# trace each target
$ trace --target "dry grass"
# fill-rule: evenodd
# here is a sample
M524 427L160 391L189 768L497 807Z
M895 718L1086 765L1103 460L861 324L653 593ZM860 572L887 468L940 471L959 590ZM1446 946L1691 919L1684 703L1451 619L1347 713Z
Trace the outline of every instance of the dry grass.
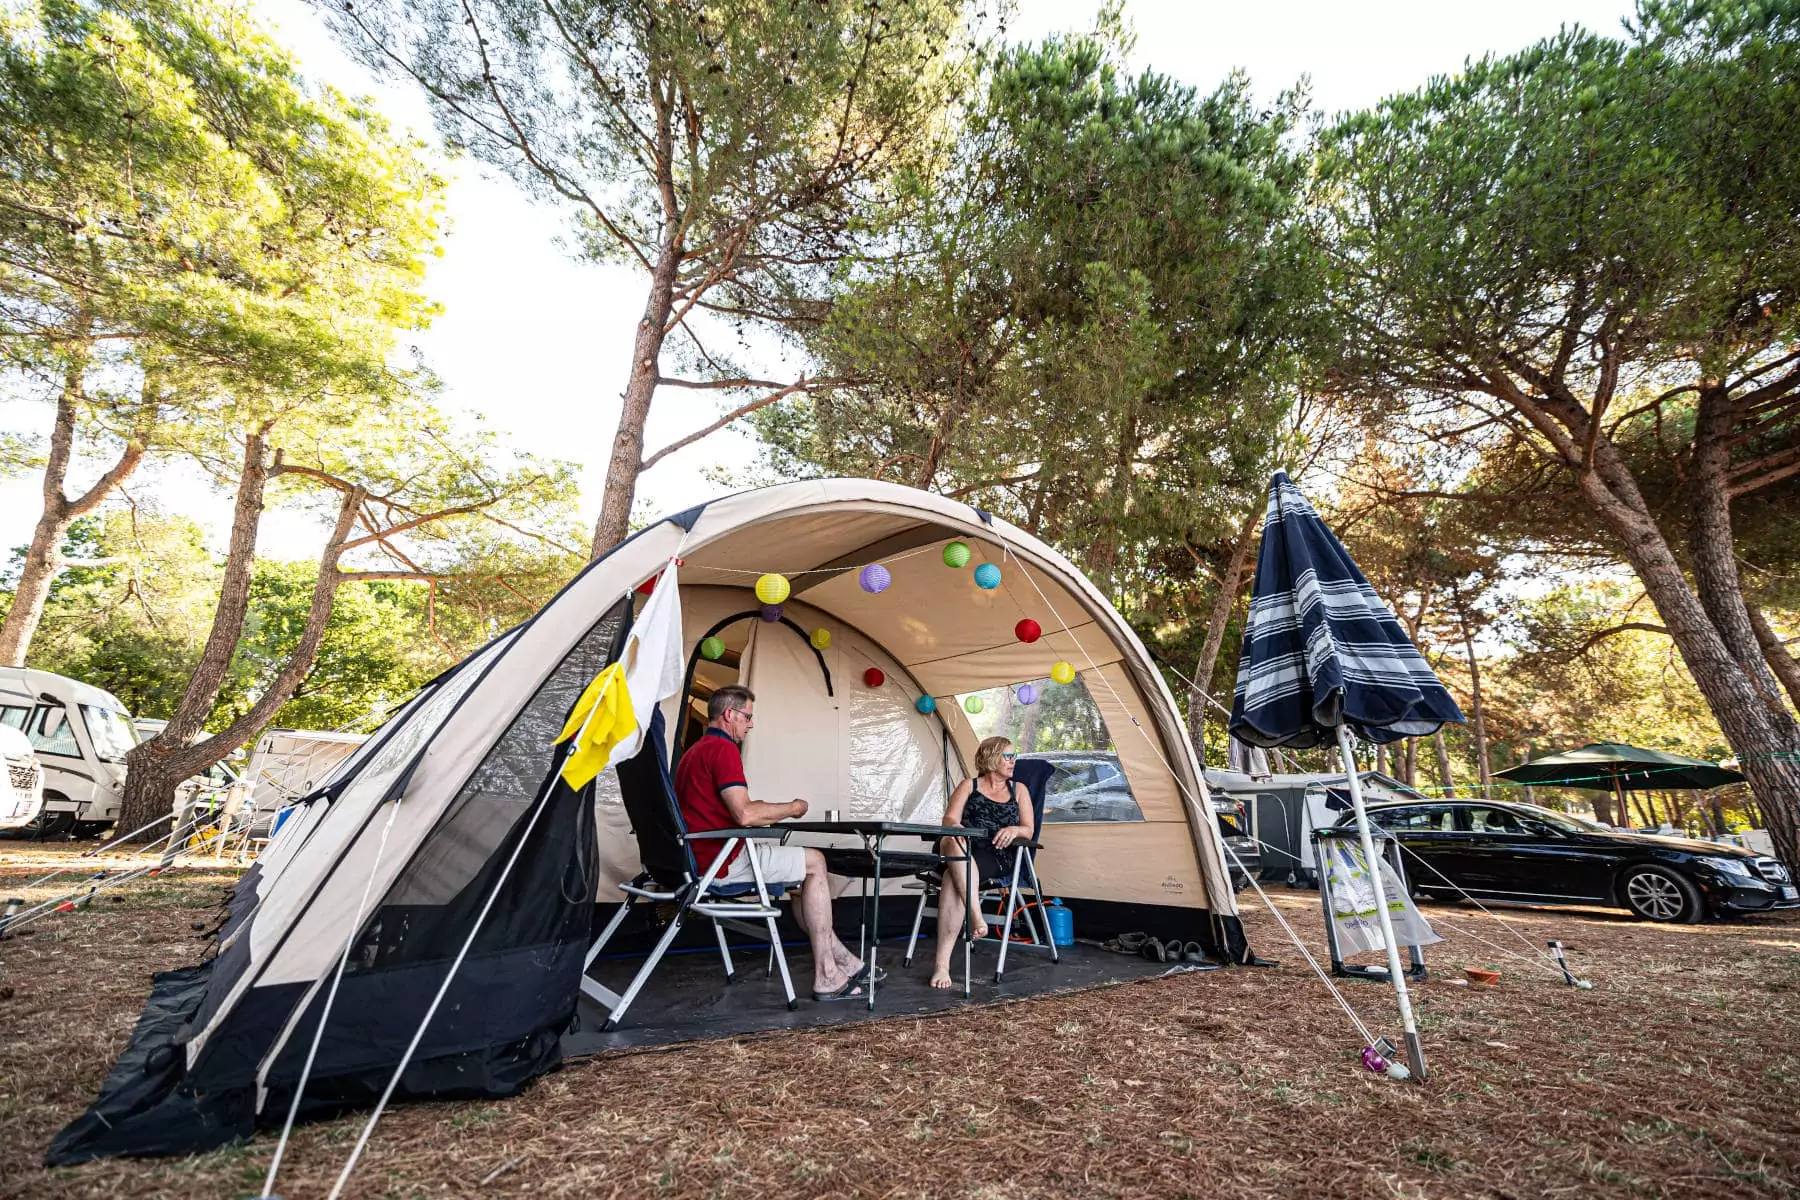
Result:
M580 1061L507 1103L413 1105L385 1117L351 1190L359 1196L975 1196L1313 1196L1786 1195L1800 1183L1800 914L1688 928L1652 928L1598 911L1508 911L1504 923L1535 943L1559 935L1597 989L1576 992L1458 935L1429 955L1437 979L1489 962L1506 969L1502 987L1477 991L1434 980L1417 991L1433 1079L1423 1087L1382 1080L1359 1069L1354 1034L1265 913L1247 913L1254 946L1283 966L1176 977L922 1020L908 1019ZM33 937L1 943L0 1060L0 1196L245 1196L257 1193L273 1139L185 1160L104 1162L48 1173L37 1165L50 1136L91 1098L137 1015L152 971L192 962L202 947L190 923L211 920L227 876L204 872L140 884L124 901L57 917ZM297 1132L278 1190L289 1198L325 1195L360 1122L346 1119ZM1471 909L1427 908L1427 915L1522 951L1519 942ZM1366 1018L1392 1030L1385 988L1352 982L1348 993ZM1305 893L1275 895L1305 937L1319 938L1316 902ZM0 880L26 878L12 851L0 843Z

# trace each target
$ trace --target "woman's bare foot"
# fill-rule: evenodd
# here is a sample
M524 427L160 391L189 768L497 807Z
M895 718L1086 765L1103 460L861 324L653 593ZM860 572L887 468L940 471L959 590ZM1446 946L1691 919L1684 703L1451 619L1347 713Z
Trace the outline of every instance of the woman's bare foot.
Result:
M971 926L971 936L973 940L981 940L989 936L990 928L985 922L978 922Z
M935 969L930 981L930 986L935 989L949 989L954 985L949 969L946 967Z

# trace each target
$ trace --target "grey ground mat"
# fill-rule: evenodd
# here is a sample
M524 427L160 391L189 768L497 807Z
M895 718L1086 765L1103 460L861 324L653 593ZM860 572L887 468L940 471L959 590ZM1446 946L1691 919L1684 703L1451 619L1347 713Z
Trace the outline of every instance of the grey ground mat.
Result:
M781 1030L802 1029L898 1016L939 1013L1064 990L1093 987L1165 974L1182 968L1118 955L1084 943L1063 947L1060 964L1035 955L1010 956L1003 984L993 984L993 967L999 946L990 940L975 947L973 996L965 1001L961 988L961 954L954 955L955 987L942 991L929 988L931 943L923 941L912 968L902 967L904 935L881 955L889 979L880 986L873 1014L864 1003L818 1003L810 1000L811 954L802 946L789 947L790 964L803 997L797 1010L788 1011L779 978L765 978L766 951L747 946L736 953L737 981L725 983L716 946L670 955L657 970L621 1029L603 1034L605 1011L583 998L578 1029L562 1038L564 1057ZM596 961L589 973L610 986L622 986L642 961L637 957Z

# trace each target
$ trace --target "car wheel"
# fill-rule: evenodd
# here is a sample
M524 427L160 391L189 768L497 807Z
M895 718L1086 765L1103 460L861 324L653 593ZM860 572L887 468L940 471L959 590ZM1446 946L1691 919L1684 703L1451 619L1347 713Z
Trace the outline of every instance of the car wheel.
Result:
M74 828L76 823L74 814L66 811L44 811L29 825L25 827L37 840L45 841L54 840L65 840Z
M1699 893L1693 884L1680 874L1664 868L1650 866L1632 869L1621 881L1620 889L1627 908L1641 919L1662 923L1697 923L1702 919L1703 909Z

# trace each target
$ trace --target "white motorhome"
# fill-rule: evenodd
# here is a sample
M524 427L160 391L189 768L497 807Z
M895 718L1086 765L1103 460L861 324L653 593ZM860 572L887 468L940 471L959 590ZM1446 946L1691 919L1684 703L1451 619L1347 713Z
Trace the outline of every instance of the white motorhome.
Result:
M43 803L38 830L46 836L91 835L116 822L125 778L124 757L140 740L124 704L108 692L55 673L25 668L0 667L0 723L24 731L38 759L42 772Z
M0 723L0 758L3 762L4 775L0 777L0 830L16 829L30 824L38 818L43 803L43 774L29 740L22 730Z

